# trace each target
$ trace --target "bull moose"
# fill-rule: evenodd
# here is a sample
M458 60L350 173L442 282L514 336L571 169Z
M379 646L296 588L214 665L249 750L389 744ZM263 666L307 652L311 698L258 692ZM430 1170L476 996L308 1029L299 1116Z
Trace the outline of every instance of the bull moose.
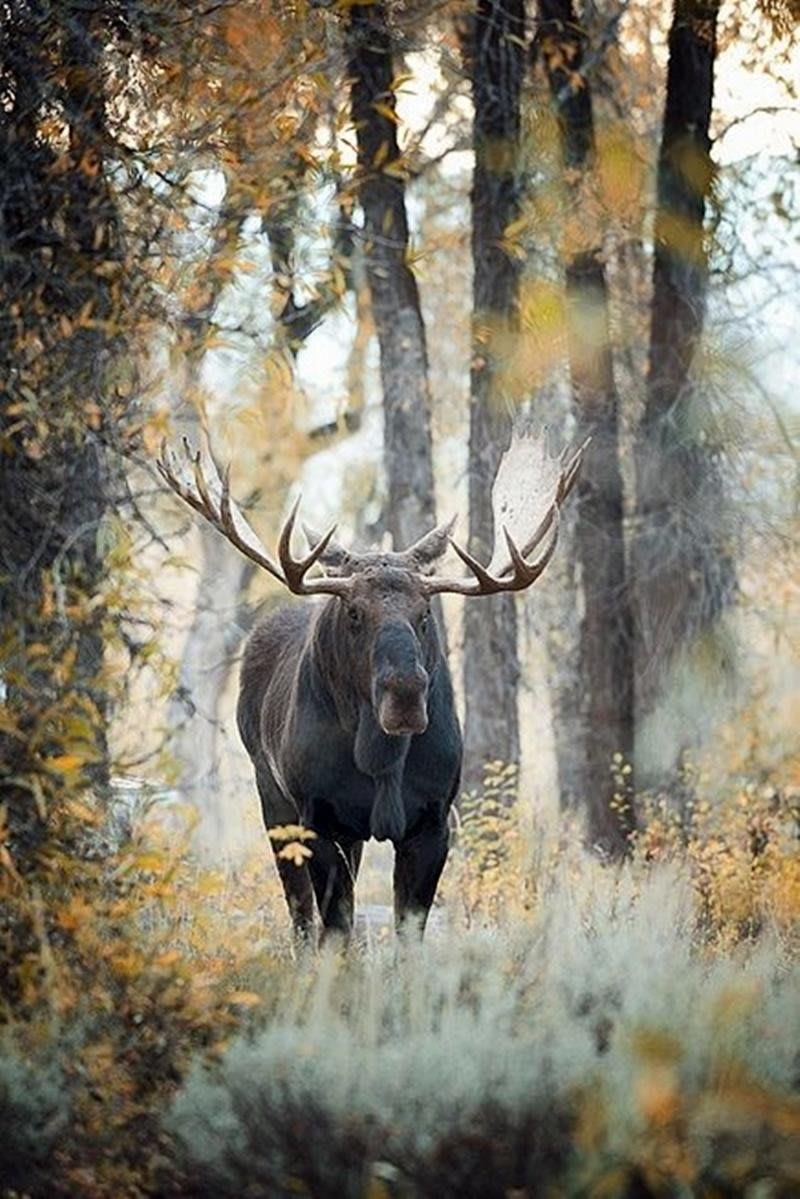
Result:
M298 596L326 596L326 603L285 606L267 615L251 634L244 654L237 712L238 728L254 767L266 829L300 822L315 834L308 863L299 866L276 855L281 845L271 839L295 932L305 938L314 928L314 896L325 931L349 936L353 920L355 883L365 840L391 840L395 850L394 889L397 929L412 918L423 931L448 851L448 815L459 788L462 745L451 680L432 598L447 592L470 597L522 591L539 579L558 542L559 510L577 479L585 446L572 455L551 456L544 437L519 428L502 459L491 491L496 530L503 530L487 567L451 539L453 522L436 527L404 551L352 552L334 540L335 526L320 536L306 528L309 552L297 558L291 545L300 499L293 506L279 536L277 561L268 553L230 496L230 470L223 475L184 441L184 464L164 446L157 467L172 490L223 534L231 544ZM470 572L453 578L433 572L449 545Z

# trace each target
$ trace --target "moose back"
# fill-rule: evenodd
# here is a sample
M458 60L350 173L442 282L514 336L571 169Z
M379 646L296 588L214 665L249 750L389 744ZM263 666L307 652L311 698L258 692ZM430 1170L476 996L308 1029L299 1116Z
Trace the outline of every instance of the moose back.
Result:
M295 932L304 937L313 930L315 902L325 930L349 936L353 923L355 883L365 839L390 840L395 848L394 887L396 924L411 922L423 930L448 853L448 814L459 788L462 748L451 679L431 598L449 592L474 597L525 590L541 575L556 546L560 507L578 476L584 447L571 456L551 457L542 438L518 431L501 462L492 492L495 527L502 534L486 567L450 538L452 523L437 527L404 551L355 553L333 540L334 528L321 537L306 529L310 549L303 558L293 555L292 537L299 500L280 533L277 562L271 557L231 498L229 480L185 444L186 464L182 467L164 447L158 467L170 487L244 553L296 595L325 597L323 601L283 607L267 616L254 630L245 649L237 713L240 734L253 764L267 831L299 822L315 833L306 865L279 858L280 842L272 843ZM453 577L432 573L450 545L470 573ZM325 573L308 575L317 566Z

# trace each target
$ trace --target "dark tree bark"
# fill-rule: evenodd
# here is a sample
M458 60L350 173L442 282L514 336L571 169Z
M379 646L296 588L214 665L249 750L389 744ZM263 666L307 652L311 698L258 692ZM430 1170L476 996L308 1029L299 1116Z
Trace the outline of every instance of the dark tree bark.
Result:
M599 234L589 227L591 205L583 206L595 149L591 90L582 69L586 39L570 0L539 0L537 42L542 54L559 123L568 209L564 226L573 232L564 249L569 356L577 441L592 437L579 482L575 545L583 591L584 609L580 630L579 669L581 689L577 727L581 743L570 748L580 761L572 779L580 786L580 794L562 794L562 802L586 809L589 840L605 852L618 857L627 851L634 821L628 786L622 795L621 770L613 770L615 754L630 763L633 751L633 631L625 561L623 485L619 460L618 396L615 383L609 325L608 292Z
M81 407L102 395L101 375L107 358L102 335L76 322L82 310L101 319L109 314L109 288L97 271L112 256L117 217L103 180L104 104L96 34L78 20L57 42L60 65L64 72L63 115L70 140L66 169L57 170L55 151L38 134L43 104L54 101L48 84L53 46L40 56L35 46L36 22L20 17L5 30L2 69L15 103L3 113L2 134L5 167L0 218L0 260L3 306L3 420L6 427L2 551L4 558L2 599L9 605L31 603L41 594L42 572L58 561L65 567L79 559L90 594L99 576L94 534L104 506L100 452ZM38 384L39 416L44 418L38 442L17 410L33 383ZM73 422L64 421L65 408L73 413ZM74 425L59 439L64 424Z
M704 221L713 179L709 130L712 108L718 3L705 0L675 0L670 36L666 96L658 170L649 369L645 408L635 447L637 479L637 515L633 554L636 626L637 724L653 711L668 687L669 668L679 650L702 631L709 629L727 603L734 589L734 565L726 540L725 503L718 441L704 411L702 398L692 379L692 366L705 323L708 259ZM675 744L672 765L676 765L683 747Z
M467 49L474 105L472 212L473 301L468 474L470 552L488 562L495 537L489 492L497 467L510 438L513 397L502 394L502 352L518 326L518 298L521 263L502 246L505 230L519 214L520 194L518 163L520 128L520 94L524 61L524 0L479 0ZM520 755L517 691L519 676L515 601L511 595L467 601L464 608L465 786L470 791L481 788L486 761L494 760L516 765Z
M95 14L74 12L68 20L47 20L31 6L19 6L4 25L0 47L0 85L6 98L0 117L0 156L5 164L0 202L0 372L4 383L0 405L3 468L0 472L0 618L9 676L26 681L9 688L10 701L31 735L57 703L81 713L95 729L93 783L103 786L109 776L105 737L106 693L98 674L102 663L104 613L97 599L106 567L97 534L109 501L108 468L103 443L107 427L106 383L108 366L120 345L107 329L121 257L118 216L104 171L107 137L101 36ZM66 136L66 152L42 135L40 124L45 115L56 115ZM53 667L68 652L75 656L68 680L60 679ZM34 667L28 654L31 643L47 643L50 653ZM9 759L11 776L37 768L18 761L19 741Z
M105 83L102 56L102 36L96 20L89 13L81 20L64 21L64 64L66 69L65 114L69 129L72 176L67 211L74 261L72 306L79 323L83 312L90 315L89 327L77 329L72 337L71 360L75 367L69 398L78 410L90 400L97 410L87 414L76 456L75 484L64 508L66 542L77 546L82 560L82 585L86 594L95 596L106 574L106 561L98 543L98 527L112 500L111 470L103 439L88 434L93 424L101 435L108 424L107 372L114 355L120 351L120 338L108 333L103 322L113 322L115 300L112 280L118 271L122 254L120 221L106 175L107 144ZM95 603L93 619L81 629L77 662L79 673L85 678L104 721L109 715L107 698L97 678L103 662L105 609ZM94 782L108 783L110 767L104 727L98 728L102 756L94 771Z
M347 36L353 122L356 128L359 174L359 198L364 214L365 256L373 316L379 342L384 406L384 450L388 480L387 526L397 549L406 546L435 524L435 506L427 348L416 279L408 263L409 239L403 170L396 129L391 40L384 3L359 3L350 8Z

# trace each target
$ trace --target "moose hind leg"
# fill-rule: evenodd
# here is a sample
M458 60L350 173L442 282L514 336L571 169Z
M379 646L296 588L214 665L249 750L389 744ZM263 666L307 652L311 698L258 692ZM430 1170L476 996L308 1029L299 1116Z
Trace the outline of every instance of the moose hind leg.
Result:
M354 893L355 871L360 854L354 857L350 846L344 847L325 837L319 835L308 844L312 852L308 867L324 929L323 937L334 932L349 940L352 932L354 915Z
M424 933L425 927L449 849L449 832L445 822L436 820L425 824L397 846L394 873L394 901L396 930L401 934L407 931L417 931L420 936Z

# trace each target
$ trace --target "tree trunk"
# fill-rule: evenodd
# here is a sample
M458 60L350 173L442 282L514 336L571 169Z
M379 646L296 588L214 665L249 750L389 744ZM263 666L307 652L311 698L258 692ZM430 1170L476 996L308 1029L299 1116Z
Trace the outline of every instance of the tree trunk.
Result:
M105 402L106 368L119 346L105 326L115 302L115 276L121 256L115 203L104 174L105 104L101 38L92 15L75 15L65 27L49 26L43 43L37 17L21 11L10 15L2 33L2 68L14 101L0 114L0 147L6 182L0 202L0 300L4 315L0 370L4 383L0 412L4 464L0 477L0 618L9 674L19 685L9 687L9 701L29 735L43 735L56 708L83 718L82 756L94 785L102 787L108 782L109 767L105 734L106 688L101 678L104 612L98 597L106 569L97 531L108 505L108 470L101 433L110 429ZM41 763L18 760L25 747L18 741L8 759L9 777L41 771ZM49 143L39 124L48 113L59 121L68 149ZM30 646L47 644L49 654L32 659ZM72 658L71 670L59 674L59 662ZM35 810L29 792L22 796L28 812ZM13 826L14 783L8 785ZM63 78L61 90L52 91L55 77Z
M69 383L72 403L79 413L88 400L96 405L95 428L107 433L110 422L106 398L107 372L113 356L121 351L120 338L106 333L103 322L114 323L115 298L108 267L121 263L120 223L105 171L107 144L105 86L102 61L102 38L91 13L81 20L70 19L64 31L65 115L69 128L70 156L73 172L67 211L75 258L71 301L78 325L82 312L91 314L91 327L79 328L73 333L70 356L75 372ZM54 564L54 578L69 560L71 543L81 557L81 583L86 593L96 597L107 568L98 538L99 525L111 501L111 470L103 440L92 435L92 415L75 454L75 466L63 508L66 519L65 541ZM111 779L105 722L110 714L107 692L99 677L104 657L106 609L94 602L91 617L79 630L76 668L104 721L97 728L98 761L90 768L93 784L107 787ZM67 569L74 573L74 561Z
M365 256L373 316L379 342L384 408L384 450L388 480L387 526L397 549L408 545L435 524L435 503L427 349L416 279L408 263L409 239L403 170L397 139L391 41L384 3L358 3L349 8L348 45L352 114L357 136L360 202L364 213Z
M202 851L223 852L227 846L228 834L220 778L222 747L221 700L231 677L232 668L243 639L252 623L253 610L245 602L247 588L255 568L212 529L201 527L202 560L192 620L182 652L176 689L171 698L167 719L173 732L171 746L180 770L177 786L182 798L194 806L200 819L194 844Z
M483 561L489 561L494 538L490 493L497 466L510 438L513 401L520 398L506 394L502 382L503 358L518 330L518 297L521 262L502 247L505 230L519 214L518 158L520 129L520 94L524 56L524 0L479 0L468 54L474 105L472 214L473 299L468 475L470 552ZM516 609L513 596L501 596L469 601L464 606L465 786L469 791L480 790L487 760L518 764L520 753L517 690L519 679Z
M203 853L223 854L227 846L227 831L220 779L222 722L221 705L236 656L254 615L244 599L256 567L204 521L198 528L201 545L201 564L192 618L182 650L175 690L168 705L167 723L171 731L171 750L178 768L176 787L183 800L194 807L199 817L193 845ZM187 378L181 403L175 415L178 430L195 445L200 444L202 423L194 400L203 353L199 343L189 349L186 356Z
M658 170L649 369L645 406L635 448L637 507L633 556L636 622L637 754L647 765L650 783L673 769L702 726L703 711L687 711L685 721L668 734L657 712L669 698L671 668L699 634L709 632L734 591L734 565L726 540L725 502L718 441L691 373L704 325L708 274L704 219L713 176L709 130L712 107L718 2L675 0L670 36L666 97Z
M579 483L575 546L583 592L583 615L579 634L580 744L573 749L580 762L572 778L580 787L580 794L561 794L564 802L586 807L589 840L604 852L619 857L627 852L633 825L631 789L621 768L630 764L633 751L633 648L632 619L626 578L623 487L619 459L618 401L610 339L607 285L601 251L601 231L590 226L591 203L585 203L594 153L594 132L591 90L582 72L585 37L575 15L572 0L539 0L538 38L559 123L568 207L564 250L569 357L577 440L592 438Z

